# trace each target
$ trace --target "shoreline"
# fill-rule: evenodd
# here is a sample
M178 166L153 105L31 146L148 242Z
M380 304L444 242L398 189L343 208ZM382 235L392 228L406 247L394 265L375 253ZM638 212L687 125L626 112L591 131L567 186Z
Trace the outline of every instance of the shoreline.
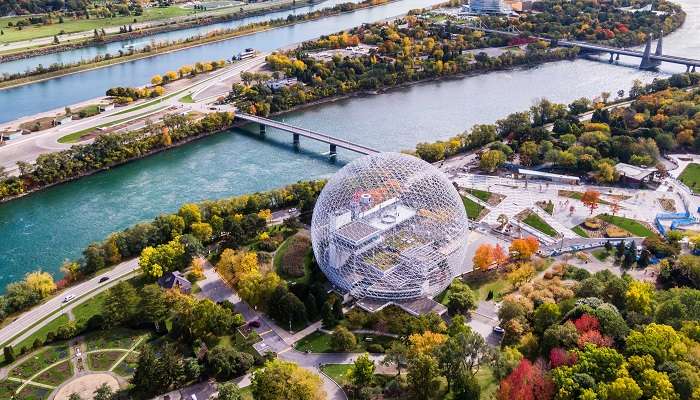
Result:
M177 44L173 45L171 49L166 48L161 51L157 49L151 52L140 53L131 57L128 55L112 58L108 60L93 62L81 65L61 69L43 74L34 75L0 82L0 91L46 81L53 79L99 69L111 66L167 54L206 45L266 32L272 30L316 21L326 18L352 13L359 10L370 9L398 2L401 0L388 0L380 4L374 5L370 3L348 11L341 11L300 21L285 22L275 26L265 27L261 29L243 33L233 32L209 39L208 37L204 37L199 40L195 40L191 43L187 43L182 47L176 47ZM24 82L11 83L16 80L29 79ZM99 63L104 61L105 65L90 65ZM301 8L309 3L294 8ZM56 72L56 75L45 76ZM398 15L390 18L395 18L402 15ZM240 27L248 26L247 24ZM84 66L88 68L80 68ZM6 81L8 84L4 85Z
M518 65L500 69L482 72L474 71L467 73L461 73L453 75L435 77L404 83L375 91L368 91L364 90L315 100L311 102L296 106L286 110L272 113L267 117L272 117L279 116L308 109L319 106L353 98L378 95L424 83L441 81L462 79L482 75L487 73L520 69L532 68L549 62L572 61L576 59L562 59L533 64ZM180 142L175 143L170 146L161 148L135 157L130 158L122 162L108 166L57 182L44 186L35 188L18 195L0 199L0 204L20 199L28 195L36 193L55 186L64 184L127 164L191 142L248 125L250 122L244 122L239 120L234 122L231 126L225 129L188 138ZM80 145L84 143L77 142L73 145Z

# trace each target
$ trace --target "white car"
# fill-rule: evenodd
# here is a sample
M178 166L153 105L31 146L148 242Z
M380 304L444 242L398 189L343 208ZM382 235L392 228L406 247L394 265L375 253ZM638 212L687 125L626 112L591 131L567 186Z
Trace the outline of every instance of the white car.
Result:
M69 294L65 296L63 300L64 303L70 302L71 300L75 299L76 296L73 294Z

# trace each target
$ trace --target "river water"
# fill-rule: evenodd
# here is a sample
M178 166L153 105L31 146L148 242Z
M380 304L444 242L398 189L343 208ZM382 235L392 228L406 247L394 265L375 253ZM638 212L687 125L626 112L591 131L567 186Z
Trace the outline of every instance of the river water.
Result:
M173 212L182 203L270 189L300 180L326 177L353 158L353 154L341 149L336 163L332 165L322 153L328 151L325 146L302 139L300 153L292 148L290 135L269 128L265 138L239 130L214 136L74 182L52 188L0 206L0 285L19 278L26 272L40 267L55 273L64 259L78 257L82 249L92 241L104 238L107 234L164 212ZM648 82L655 77L663 77L679 69L664 66L660 72L646 72L635 69L636 60L624 60L629 66L580 59L546 64L534 68L497 72L485 75L418 84L378 95L346 99L278 117L287 122L358 142L382 150L398 151L414 147L417 142L444 139L462 131L477 123L489 123L512 112L526 109L538 98L546 97L554 101L567 102L582 96L593 97L604 91L614 93L621 89L628 90L635 78ZM700 4L688 4L693 0L683 0L682 4L689 14L687 23L678 31L665 38L664 46L667 54L700 56Z
M124 63L4 90L0 90L0 123L69 105L104 95L108 88L118 86L139 86L147 83L154 74L176 69L181 66L205 60L229 59L243 49L250 47L263 51L268 51L359 25L403 14L412 9L421 8L440 3L442 0L402 0L396 2L321 19L270 30L227 40Z
M57 63L69 64L82 60L90 60L99 55L111 54L116 56L120 50L125 51L127 46L132 46L136 48L141 48L152 42L159 42L174 41L208 33L217 30L230 29L258 22L282 18L286 18L289 14L299 15L326 8L332 7L338 4L350 2L355 3L362 0L327 0L315 4L290 10L274 12L246 18L203 26L199 26L170 32L165 32L138 38L91 46L78 49L28 58L4 63L0 63L0 74L22 72L33 69L40 65L47 66Z

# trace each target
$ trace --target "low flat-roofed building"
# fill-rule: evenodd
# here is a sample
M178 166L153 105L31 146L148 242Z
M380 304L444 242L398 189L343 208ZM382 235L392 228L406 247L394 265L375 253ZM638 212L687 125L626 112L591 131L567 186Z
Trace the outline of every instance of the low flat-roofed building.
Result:
M620 180L624 183L635 186L639 186L642 182L649 182L653 180L654 175L657 171L657 169L652 167L641 167L623 163L617 163L614 168L620 176Z
M518 174L523 176L527 179L537 179L570 184L579 184L580 178L573 176L557 174L550 173L539 171L523 169L518 169Z

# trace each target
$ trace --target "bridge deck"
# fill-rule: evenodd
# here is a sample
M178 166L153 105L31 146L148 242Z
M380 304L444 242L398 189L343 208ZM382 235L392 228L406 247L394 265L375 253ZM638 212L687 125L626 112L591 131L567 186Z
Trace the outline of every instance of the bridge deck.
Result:
M240 113L236 113L236 118L243 120L260 124L285 131L332 145L365 155L379 153L378 150L349 141L295 126L263 117Z

